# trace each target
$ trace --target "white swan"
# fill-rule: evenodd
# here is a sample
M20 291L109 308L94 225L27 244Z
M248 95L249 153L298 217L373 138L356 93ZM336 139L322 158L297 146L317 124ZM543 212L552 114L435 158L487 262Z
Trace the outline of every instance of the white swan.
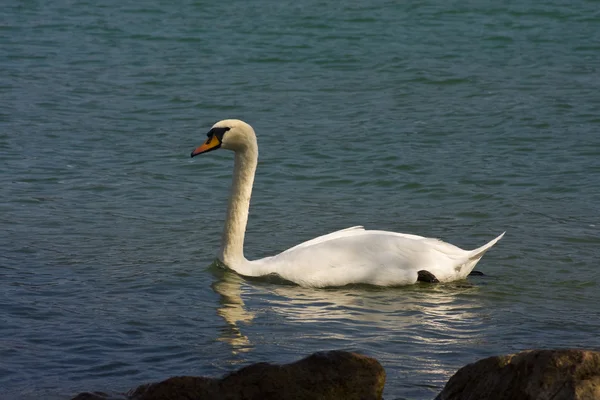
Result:
M241 275L255 277L274 273L285 279L305 287L330 287L361 283L383 286L391 286L413 284L419 281L447 282L466 278L487 250L503 237L504 233L483 246L469 252L441 240L409 234L384 231L366 230L361 226L351 227L309 240L274 256L252 261L244 258L243 247L252 189L258 157L258 147L255 132L249 124L239 120L232 119L217 122L207 134L208 139L191 153L191 157L220 148L235 151L233 180L219 259L228 267Z

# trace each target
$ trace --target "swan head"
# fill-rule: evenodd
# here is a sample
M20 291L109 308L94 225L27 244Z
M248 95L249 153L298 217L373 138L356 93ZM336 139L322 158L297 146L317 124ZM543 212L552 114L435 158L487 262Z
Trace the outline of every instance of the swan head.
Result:
M191 153L191 157L221 148L234 151L245 151L250 147L257 148L255 132L252 127L248 124L240 120L232 119L227 119L215 123L207 134L208 138L203 144L198 147Z

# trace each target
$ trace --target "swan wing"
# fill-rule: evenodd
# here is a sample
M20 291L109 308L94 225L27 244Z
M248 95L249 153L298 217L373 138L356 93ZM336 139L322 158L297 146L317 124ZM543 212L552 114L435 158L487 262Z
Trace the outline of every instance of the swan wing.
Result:
M355 226L343 229L326 234L301 243L291 248L284 251L283 253L294 251L298 249L311 246L328 241L350 236L379 234L392 235L413 239L427 239L427 238L417 235L386 231L365 230L364 226ZM430 239L434 241L438 239Z
M301 243L291 248L284 251L284 253L293 251L303 247L307 247L319 243L345 236L350 236L356 233L365 231L364 226L354 226L344 229L339 230L328 234L323 235Z

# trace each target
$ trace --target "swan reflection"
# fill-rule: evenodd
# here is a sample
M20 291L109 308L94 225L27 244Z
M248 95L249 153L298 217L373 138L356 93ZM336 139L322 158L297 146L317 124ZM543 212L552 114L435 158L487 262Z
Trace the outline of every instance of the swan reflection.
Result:
M455 343L481 341L481 328L485 318L483 306L475 298L480 288L466 281L435 285L421 284L404 287L386 288L367 286L349 286L341 288L327 289L304 288L284 282L275 277L256 279L246 279L228 270L219 268L216 281L212 286L216 293L220 295L220 304L217 312L225 321L227 326L221 333L219 340L229 343L234 353L251 351L253 346L250 340L241 330L259 315L269 314L269 318L280 318L292 325L297 323L310 324L312 328L309 334L321 339L346 340L353 344L353 338L358 335L372 342L382 340L398 343L415 343L446 346ZM252 308L246 307L243 298L252 303Z
M219 306L216 313L223 318L227 325L221 332L219 340L229 343L232 347L234 353L251 351L252 346L248 338L240 330L238 323L249 324L255 317L255 313L246 310L244 302L242 298L242 290L243 278L236 274L222 270L220 278L212 284L213 290L220 295Z

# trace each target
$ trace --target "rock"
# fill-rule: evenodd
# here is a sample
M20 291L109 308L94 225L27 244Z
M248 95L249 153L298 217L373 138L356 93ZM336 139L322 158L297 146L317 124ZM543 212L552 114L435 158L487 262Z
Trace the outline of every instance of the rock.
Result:
M280 365L261 363L250 365L219 379L187 376L173 377L161 382L143 385L130 392L127 396L130 400L173 400L186 399L261 400L340 399L344 400L361 399L381 399L385 381L385 371L377 360L359 354L341 351L329 351L316 353L295 363ZM79 397L90 393L82 393L72 400L94 399L94 397Z
M490 357L468 365L460 369L453 375L435 400L477 400L481 399L494 400L575 400L600 399L600 352L581 350L530 350L511 355Z

